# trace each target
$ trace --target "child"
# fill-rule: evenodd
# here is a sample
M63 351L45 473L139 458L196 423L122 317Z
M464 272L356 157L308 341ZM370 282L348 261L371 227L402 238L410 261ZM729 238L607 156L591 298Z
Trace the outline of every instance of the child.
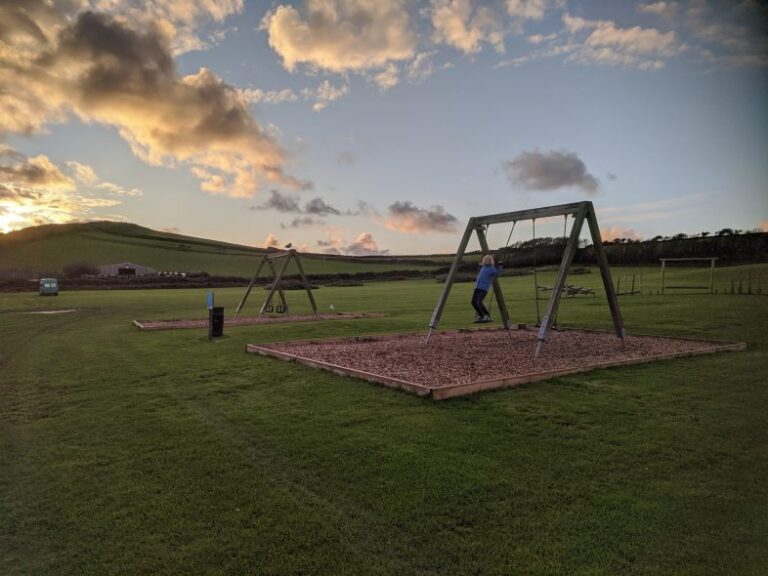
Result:
M494 258L490 255L485 255L482 259L481 263L482 265L477 278L474 291L472 297L471 303L477 314L475 319L475 323L486 323L492 321L488 309L484 306L483 301L491 287L494 280L501 271L501 262L497 267L494 263Z

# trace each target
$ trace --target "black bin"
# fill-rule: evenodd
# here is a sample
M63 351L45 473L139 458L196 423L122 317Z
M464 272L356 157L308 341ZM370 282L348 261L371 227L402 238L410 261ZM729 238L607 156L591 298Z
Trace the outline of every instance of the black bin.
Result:
M213 338L221 337L223 336L224 320L224 307L214 307L209 309L209 321L208 325L209 331L209 340Z

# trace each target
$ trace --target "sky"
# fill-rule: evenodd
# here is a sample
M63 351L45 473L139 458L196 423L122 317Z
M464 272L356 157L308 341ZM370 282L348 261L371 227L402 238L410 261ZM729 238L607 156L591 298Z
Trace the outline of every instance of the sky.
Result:
M97 220L126 221L161 230L255 246L282 246L289 242L305 251L355 255L453 253L469 217L586 200L594 202L604 240L715 232L723 228L768 231L768 3L759 0L634 2L557 0L313 0L268 2L241 0L0 0L0 233L42 224ZM563 218L537 221L537 236L563 235ZM512 225L500 224L489 229L491 248L505 245ZM521 221L509 241L529 240L534 225Z

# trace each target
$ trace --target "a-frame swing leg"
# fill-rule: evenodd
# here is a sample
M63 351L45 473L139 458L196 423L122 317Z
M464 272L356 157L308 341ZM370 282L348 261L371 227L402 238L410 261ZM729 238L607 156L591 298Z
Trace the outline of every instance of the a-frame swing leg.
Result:
M258 267L249 284L246 291L237 307L235 312L235 316L237 315L244 305L251 291L262 268L266 260L265 256L260 262Z
M305 273L300 259L297 253L294 253L294 258L296 263L303 283L307 292L310 301L314 317L318 314L315 300L311 290L311 286Z
M289 258L286 257L271 287L267 297L265 301L260 310L258 318L260 319L263 314L264 310L267 305L271 300L278 286L279 286L286 268L289 261Z
M284 293L282 287L279 283L276 286L283 308L287 309L288 307ZM274 266L271 261L272 260L267 259L267 263L272 273L273 277L277 278L277 275ZM265 306L268 306L272 303L268 300L265 304Z
M621 312L608 265L607 258L602 242L599 228L592 204L590 202L586 217L591 235L596 256L603 282L605 291L612 317L616 335L623 341L625 334Z
M472 233L475 229L475 222L474 218L470 218L458 248L438 301L432 315L429 325L429 331L426 341L428 343L433 329L437 328L445 305L460 264L469 242Z
M509 315L500 285L497 277L494 277L493 282L493 289L502 318L502 326L508 331L511 329ZM490 251L485 234L481 226L475 229L476 230L483 255L487 255Z
M572 261L578 247L579 236L587 213L586 206L581 206L576 214L569 239L566 246L556 280L546 309L540 325L534 357L538 356L542 342L546 341L549 335L553 321L556 316L560 299L566 280L568 269Z

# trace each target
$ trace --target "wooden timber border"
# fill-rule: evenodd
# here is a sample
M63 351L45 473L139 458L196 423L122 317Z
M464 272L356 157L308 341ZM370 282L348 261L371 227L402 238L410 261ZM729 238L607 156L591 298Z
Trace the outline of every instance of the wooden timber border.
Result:
M245 317L225 318L224 325L230 327L273 324L278 323L304 322L334 320L346 320L366 318L379 318L389 316L389 313L381 312L338 312L340 313L298 316L264 317L259 318L253 317ZM208 327L208 319L180 319L176 320L141 321L133 320L132 324L142 331L175 330L180 329L199 329Z
M252 344L246 344L246 352L293 362L331 372L338 375L351 377L383 385L390 388L399 389L424 397L440 400L486 391L507 388L569 375L607 368L616 367L730 351L742 351L747 349L747 342L717 341L684 337L674 337L643 334L633 334L634 336L662 338L711 344L708 347L695 350L653 355L642 358L622 359L582 366L530 373L526 374L435 387L351 368L272 349L267 346ZM386 339L414 335L414 333L396 333L359 337L349 337L292 341L291 344L330 342L349 342L373 339ZM559 330L599 333L608 333L604 330L565 328ZM515 328L529 330L537 327L520 324ZM461 329L447 332L463 332L467 329Z

